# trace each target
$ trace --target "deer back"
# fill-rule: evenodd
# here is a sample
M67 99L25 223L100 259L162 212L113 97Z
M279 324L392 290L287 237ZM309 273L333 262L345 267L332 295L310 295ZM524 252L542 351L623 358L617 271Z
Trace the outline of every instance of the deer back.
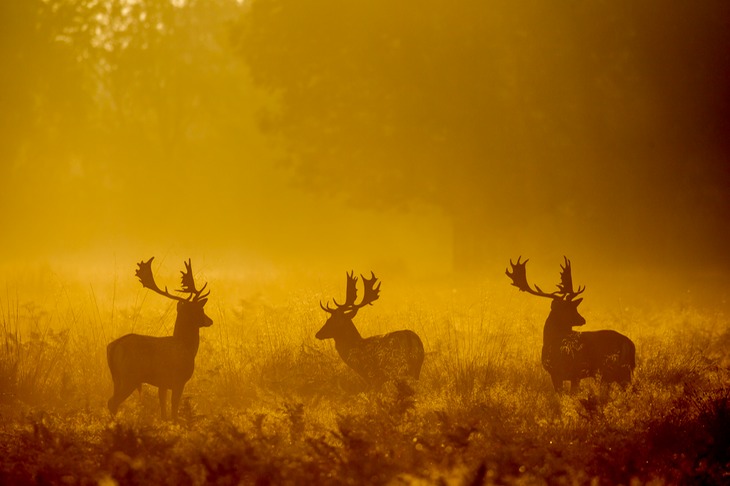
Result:
M564 256L564 263L561 267L560 280L557 291L550 293L542 291L537 285L530 285L527 280L526 271L527 260L521 262L519 257L516 264L510 261L511 268L505 272L512 281L512 285L525 292L538 296L552 299L551 310L544 327L542 354L542 365L550 374L557 392L560 391L564 380L571 380L571 390L579 383L580 379L600 375L605 382L630 383L632 371L635 367L635 346L630 339L617 332L608 330L588 332L577 332L571 328L585 325L586 321L577 309L582 300L574 298L584 291L586 287L579 287L577 291L573 291L572 270L570 261Z
M369 279L362 277L364 284L364 295L360 303L356 305L357 296L356 283L358 279L351 271L347 276L346 296L344 304L335 303L336 307L320 305L330 316L315 337L319 339L334 339L336 350L345 363L371 384L380 384L390 379L409 376L418 379L424 356L423 345L419 337L410 330L395 331L384 335L362 338L352 321L359 309L374 302L379 296L380 284L372 271Z
M182 273L182 288L178 292L187 293L188 297L184 298L169 292L166 287L162 289L156 284L151 268L154 257L139 263L136 274L143 286L177 302L177 314L173 336L157 337L134 334L128 334L111 342L107 347L107 359L114 386L114 393L107 404L113 415L120 405L134 389L145 383L156 386L160 389L162 415L165 416L165 407L162 393L169 388L173 393L173 417L177 412L177 408L184 385L193 375L195 358L199 347L199 328L211 326L213 322L203 311L210 292L203 294L206 285L199 289L196 288L190 260L185 263L185 269Z
M382 335L374 336L363 339L360 345L350 350L343 358L346 363L369 383L378 385L390 380L404 377L419 378L425 354L422 342L415 332L408 330L401 330Z
M629 338L613 330L600 330L579 333L580 337L581 349L579 356L580 368L586 371L589 376L601 375L603 381L612 382L620 382L629 381L636 365L635 358L635 345Z
M184 341L173 336L157 337L135 334L128 334L110 343L107 348L108 363L114 380L121 383L138 385L144 383L163 388L169 388L186 383L192 376L194 369L194 362L197 346L193 349Z

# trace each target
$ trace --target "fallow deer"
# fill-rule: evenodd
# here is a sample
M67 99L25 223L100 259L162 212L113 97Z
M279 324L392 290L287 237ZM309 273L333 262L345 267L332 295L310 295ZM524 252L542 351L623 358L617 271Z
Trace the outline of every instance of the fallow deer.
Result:
M178 409L184 386L193 375L195 358L199 347L199 328L212 326L213 321L203 312L209 293L202 294L207 284L198 290L195 285L190 259L185 264L185 269L182 273L182 287L178 292L190 294L185 298L171 294L166 290L161 290L155 282L151 269L152 257L147 262L143 261L138 264L136 275L144 287L164 296L177 301L177 314L173 336L157 337L135 334L128 334L113 341L107 346L107 358L114 386L114 393L107 403L112 416L116 413L121 403L136 389L145 383L158 387L158 392L162 418L166 420L167 391L172 390L171 413L173 420L177 418Z
M380 285L372 271L370 280L361 275L363 282L364 294L360 303L356 304L357 294L356 284L358 279L352 272L347 274L346 298L342 305L334 301L336 308L331 308L328 303L326 307L320 302L320 307L330 315L324 325L316 334L317 339L334 339L336 350L345 363L362 377L369 385L378 387L388 380L410 377L418 380L424 358L424 348L421 340L417 334L410 330L401 330L366 338L362 338L352 321L360 308L371 304L379 298Z
M521 263L519 257L516 264L509 260L513 271L507 270L506 274L512 281L512 285L533 295L552 299L551 310L544 327L541 361L544 368L550 375L556 392L562 393L564 381L571 381L571 394L578 390L581 379L599 376L603 384L616 382L625 387L631 381L635 363L635 345L629 338L613 330L603 330L587 332L572 331L572 327L585 325L586 321L578 312L577 308L583 299L573 300L586 289L580 286L577 291L573 290L571 262L566 258L561 266L560 283L557 291L550 293L543 292L536 284L533 289L528 283L526 276L526 266L528 259Z

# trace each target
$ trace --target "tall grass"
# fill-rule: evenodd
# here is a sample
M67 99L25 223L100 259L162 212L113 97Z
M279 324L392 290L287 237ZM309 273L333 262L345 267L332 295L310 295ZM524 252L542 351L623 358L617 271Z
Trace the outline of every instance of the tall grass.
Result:
M0 373L0 483L205 484L393 484L418 482L448 484L547 483L721 483L728 478L729 383L728 324L724 313L684 306L647 310L635 308L587 309L590 329L613 328L630 335L637 345L638 365L633 384L625 391L615 386L603 400L598 385L587 379L579 395L557 397L539 361L542 326L548 310L543 303L520 300L508 290L478 288L472 292L435 289L389 297L358 316L356 324L364 336L409 327L422 336L427 353L420 381L389 383L380 390L370 390L338 357L331 343L312 338L325 319L316 302L333 294L330 288L320 294L293 292L278 301L247 298L229 290L211 298L207 310L215 325L202 330L195 375L186 387L179 424L160 422L156 393L148 386L128 399L113 421L104 407L112 389L104 356L107 342L129 331L162 336L172 332L174 305L138 292L125 296L114 282L88 288L63 286L37 297L10 292L1 300Z

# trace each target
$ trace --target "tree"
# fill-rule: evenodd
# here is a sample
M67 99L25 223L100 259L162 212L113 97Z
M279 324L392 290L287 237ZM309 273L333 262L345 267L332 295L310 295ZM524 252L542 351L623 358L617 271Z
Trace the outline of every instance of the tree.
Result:
M663 216L640 206L645 199L664 199L675 183L656 179L667 172L682 180L688 170L670 147L657 149L653 140L665 140L666 130L684 116L672 101L657 95L656 87L668 81L642 68L662 32L652 31L649 12L661 11L680 26L678 33L692 30L679 15L708 20L721 3L705 9L637 8L630 2L583 2L558 6L549 1L504 2L426 0L418 2L345 2L337 0L258 0L252 4L237 32L237 41L257 83L277 96L264 118L264 126L286 149L300 182L313 190L343 193L357 204L401 207L417 199L440 207L452 220L455 232L455 265L459 268L478 268L488 252L497 252L497 262L538 235L544 245L563 249L572 244L598 244L617 235L651 233L660 239L673 232ZM661 57L659 65L676 74L676 59ZM682 44L681 36L664 44L671 50ZM690 59L701 47L678 52ZM722 26L714 21L709 29L717 33ZM640 253L655 251L647 245Z
M63 36L68 17L74 12L60 4L56 8L41 0L29 0L25 2L15 1L3 2L0 8L0 108L0 132L3 142L0 149L3 162L3 170L7 171L14 159L22 152L43 151L45 146L56 136L54 132L64 123L82 118L87 106L83 91L83 74L74 61L74 52L67 42L58 41ZM47 163L42 169L50 169L52 164ZM31 137L34 144L28 144Z
M251 97L244 67L231 48L229 24L240 14L240 5L234 0L172 2L158 1L9 0L0 7L1 20L0 127L3 142L0 146L0 196L4 213L12 222L8 233L23 236L4 243L10 255L36 245L71 246L75 248L136 233L149 237L192 237L189 233L203 233L219 215L210 214L204 200L196 200L197 188L215 184L227 186L211 193L235 201L237 185L245 172L239 161L247 140L247 115ZM187 223L171 216L171 206L201 227L200 232L187 232Z

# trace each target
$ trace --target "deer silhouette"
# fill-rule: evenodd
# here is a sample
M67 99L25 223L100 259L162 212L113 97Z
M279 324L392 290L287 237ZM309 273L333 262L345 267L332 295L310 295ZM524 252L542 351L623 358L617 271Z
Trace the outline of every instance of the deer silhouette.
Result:
M352 322L360 308L371 304L379 298L380 284L374 274L368 279L361 275L364 288L363 298L359 304L354 304L357 297L356 284L358 280L351 271L347 276L346 297L343 305L333 301L336 307L331 308L328 303L326 307L320 302L320 307L331 316L316 334L317 339L334 339L337 352L345 363L362 377L369 385L377 387L390 380L410 377L418 380L424 358L424 348L421 340L417 334L410 330L401 330L366 338L362 337Z
M576 309L583 299L573 300L586 289L580 286L577 292L573 290L571 262L565 257L561 270L561 281L556 292L549 293L543 292L536 284L533 289L527 282L526 271L527 259L522 264L519 257L516 264L509 260L513 271L507 270L506 274L512 281L512 285L525 292L538 296L552 299L551 310L544 327L541 359L543 368L550 374L554 388L560 394L563 390L563 381L570 381L572 394L579 389L581 379L599 376L603 385L616 382L625 387L631 380L635 364L635 345L629 338L613 330L604 330L585 332L572 331L573 326L583 326L586 322Z
M107 346L107 359L114 386L114 392L108 403L109 410L113 416L123 401L136 389L145 383L158 387L158 392L162 418L166 420L167 391L172 390L171 411L173 420L177 418L178 409L184 386L193 375L195 358L199 347L199 328L212 326L213 321L203 312L209 292L203 294L206 284L200 290L196 289L190 259L185 264L185 269L182 273L182 287L178 292L189 294L187 298L179 297L159 288L155 282L151 269L152 257L147 262L143 261L138 264L136 275L144 287L164 296L177 301L177 314L173 336L157 337L135 334L128 334L113 341Z

